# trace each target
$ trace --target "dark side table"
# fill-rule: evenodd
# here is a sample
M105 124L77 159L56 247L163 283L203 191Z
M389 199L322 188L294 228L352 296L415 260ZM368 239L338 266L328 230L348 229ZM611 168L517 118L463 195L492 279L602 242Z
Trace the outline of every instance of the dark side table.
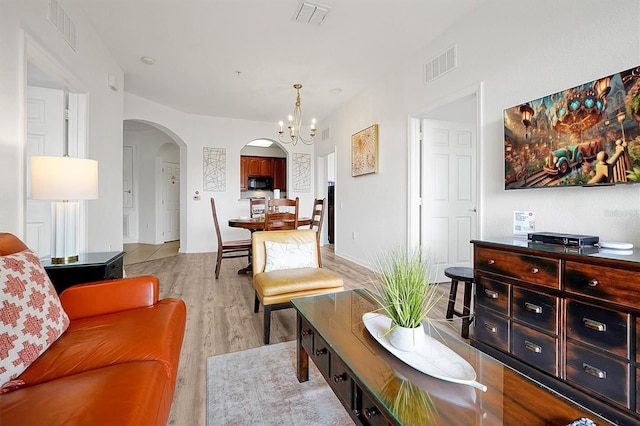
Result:
M52 264L50 259L42 259L41 261L51 280L58 294L67 288L74 285L88 282L112 279L123 278L124 271L123 265L125 252L110 252L80 253L78 261L76 262L64 264Z

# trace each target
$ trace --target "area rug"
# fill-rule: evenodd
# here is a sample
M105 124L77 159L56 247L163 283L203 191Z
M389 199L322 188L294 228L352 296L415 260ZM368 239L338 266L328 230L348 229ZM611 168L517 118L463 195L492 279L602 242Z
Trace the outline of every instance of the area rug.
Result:
M295 342L291 341L238 352L209 357L207 361L207 426L231 425L353 425L351 418L311 360L309 364L309 382L298 383L295 364L296 354Z

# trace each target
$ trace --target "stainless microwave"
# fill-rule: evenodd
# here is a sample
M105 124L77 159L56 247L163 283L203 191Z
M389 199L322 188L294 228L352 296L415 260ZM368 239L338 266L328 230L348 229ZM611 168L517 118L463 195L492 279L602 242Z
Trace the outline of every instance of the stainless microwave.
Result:
M267 176L248 176L248 182L247 186L248 190L272 190L273 186L272 178Z

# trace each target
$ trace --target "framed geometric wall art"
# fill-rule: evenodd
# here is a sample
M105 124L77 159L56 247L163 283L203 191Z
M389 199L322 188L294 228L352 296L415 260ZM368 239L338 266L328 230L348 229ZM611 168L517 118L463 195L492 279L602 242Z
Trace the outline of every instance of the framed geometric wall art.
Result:
M203 190L206 191L225 192L226 188L226 150L223 148L217 148L203 147Z
M293 161L293 174L292 178L293 184L293 191L298 192L311 192L311 154L293 153L292 157Z
M375 124L354 134L351 139L352 176L353 177L360 176L366 174L377 173L378 169L378 124Z

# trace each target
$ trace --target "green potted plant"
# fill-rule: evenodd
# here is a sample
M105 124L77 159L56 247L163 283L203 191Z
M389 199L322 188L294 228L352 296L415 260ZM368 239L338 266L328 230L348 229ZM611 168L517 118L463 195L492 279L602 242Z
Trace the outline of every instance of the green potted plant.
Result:
M405 351L412 351L424 344L425 336L422 321L426 319L428 314L443 295L437 291L437 285L430 280L430 265L428 259L424 257L420 250L410 251L399 249L386 254L380 255L375 258L375 274L377 279L374 283L375 291L372 296L380 304L381 308L392 321L389 333L389 341L396 348Z

